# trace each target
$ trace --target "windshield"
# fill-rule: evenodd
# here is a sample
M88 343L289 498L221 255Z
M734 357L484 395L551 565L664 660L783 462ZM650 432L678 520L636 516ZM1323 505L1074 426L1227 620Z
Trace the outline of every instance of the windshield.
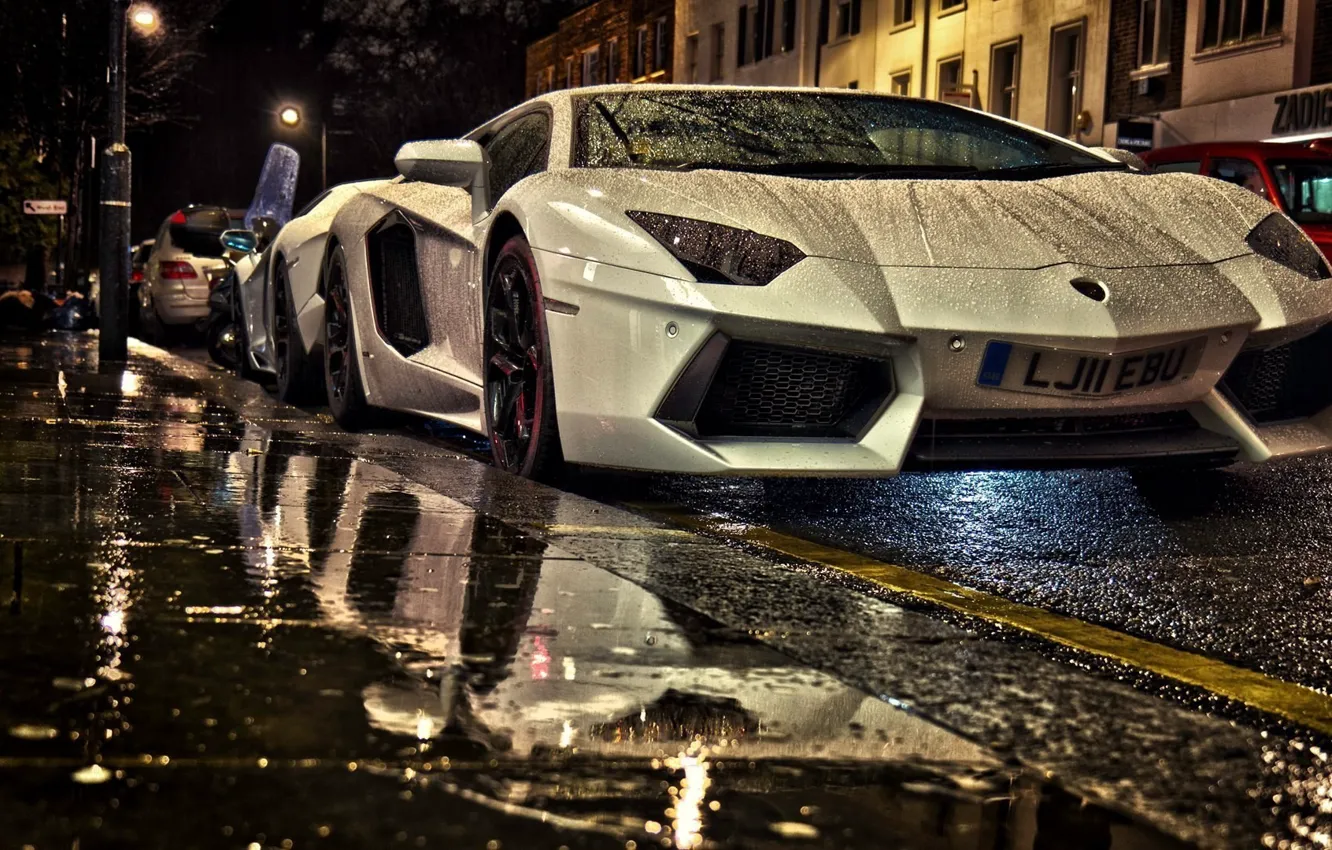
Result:
M1332 224L1332 160L1305 159L1268 162L1285 210L1296 221L1302 224Z
M580 102L576 166L675 169L710 168L827 177L1035 177L1089 170L1124 170L1125 166L1103 159L1082 148L971 111L923 100L859 94L690 90L589 95Z

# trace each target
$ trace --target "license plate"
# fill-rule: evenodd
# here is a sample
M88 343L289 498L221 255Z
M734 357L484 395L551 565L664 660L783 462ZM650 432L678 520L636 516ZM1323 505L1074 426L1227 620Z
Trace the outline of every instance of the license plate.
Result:
M1022 392L1066 396L1109 396L1148 390L1181 383L1192 377L1200 362L1206 343L1205 336L1162 347L1109 355L1023 345L995 340L988 343L977 380L978 385Z

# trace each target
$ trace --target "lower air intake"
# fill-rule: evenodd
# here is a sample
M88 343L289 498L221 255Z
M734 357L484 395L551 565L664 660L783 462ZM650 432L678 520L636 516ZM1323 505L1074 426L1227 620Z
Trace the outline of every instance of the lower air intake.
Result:
M1307 417L1332 404L1332 324L1295 342L1267 349L1257 349L1241 352L1224 375L1221 385L1244 409L1252 420L1259 423L1273 422Z
M847 355L745 341L731 341L696 416L696 425L699 436L856 437L872 413L892 391L892 374L886 362Z

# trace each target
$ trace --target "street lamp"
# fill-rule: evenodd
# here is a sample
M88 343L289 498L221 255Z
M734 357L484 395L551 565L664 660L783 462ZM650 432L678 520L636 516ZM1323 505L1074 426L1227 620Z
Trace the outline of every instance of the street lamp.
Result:
M128 309L127 296L130 271L131 175L131 155L126 143L126 82L125 73L128 29L131 24L142 34L150 35L160 29L160 17L153 7L145 3L138 3L131 7L128 0L109 0L110 18L108 64L108 145L102 153L100 199L99 292L99 360L103 363L124 362L127 358Z
M156 10L151 6L145 3L137 3L129 8L129 20L138 32L143 35L152 35L157 31L160 25L160 19Z
M295 129L305 120L299 107L289 104L281 107L277 113L278 120L285 128ZM321 190L327 188L327 127L322 118L319 123L320 129L321 161Z

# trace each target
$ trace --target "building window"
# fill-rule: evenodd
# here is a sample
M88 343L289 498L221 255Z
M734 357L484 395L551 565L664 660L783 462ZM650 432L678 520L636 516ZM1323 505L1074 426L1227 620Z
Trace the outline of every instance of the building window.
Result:
M1077 131L1076 123L1081 99L1080 79L1082 71L1083 37L1083 24L1080 22L1055 29L1053 33L1050 62L1049 102L1047 127L1051 132L1073 139Z
M582 85L596 85L601 82L600 73L600 47L594 47L583 52L582 57Z
M697 33L692 33L686 36L684 48L685 54L685 81L692 84L698 82L698 56L697 56L699 37Z
M847 83L846 88L852 90L858 90L858 81L851 81Z
M646 26L639 26L635 33L635 39L632 72L632 78L637 79L646 76L647 70L648 31Z
M619 83L621 79L620 68L619 45L617 37L606 41L606 54L604 68L604 78L607 83Z
M890 90L892 94L902 96L911 96L911 88L912 74L910 70L906 70L892 74L890 81Z
M776 25L776 0L758 0L753 12L754 30L753 61L760 61L772 55L774 46L774 37Z
M746 2L740 6L737 27L737 67L746 65L749 61L749 52L750 48L748 36L749 7Z
M782 27L781 50L786 53L794 50L796 37L797 11L796 0L782 0Z
M717 23L712 26L711 43L712 50L710 72L710 81L719 81L723 79L725 44L725 23Z
M966 0L940 0L940 11L943 12L965 6Z
M564 84L564 88L573 88L575 84L574 77L574 66L575 62L574 57L567 57L565 61Z
M958 56L942 60L938 63L937 86L937 99L943 99L945 95L955 93L960 90L962 74L962 57Z
M834 32L838 38L847 37L858 34L861 28L861 0L838 0L836 7L836 16Z
M1280 32L1282 28L1285 0L1203 0L1201 48L1214 48L1272 35Z
M1169 59L1172 0L1140 0L1138 67L1148 67L1168 64Z
M667 18L659 18L654 25L654 43L652 63L653 72L666 70L669 54Z
M911 23L914 19L914 0L894 0L894 15L893 20L894 26L901 26Z
M991 110L996 115L1013 119L1017 118L1020 59L1020 42L1011 42L1006 44L995 46L992 51L990 100Z

